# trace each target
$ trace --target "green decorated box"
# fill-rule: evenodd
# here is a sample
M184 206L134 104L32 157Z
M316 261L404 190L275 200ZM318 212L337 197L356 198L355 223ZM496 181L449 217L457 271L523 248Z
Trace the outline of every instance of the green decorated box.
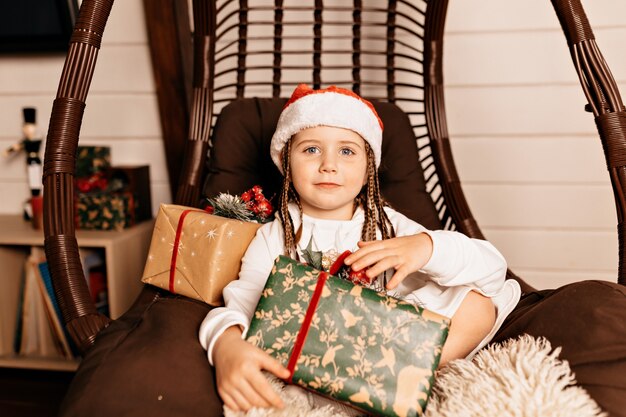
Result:
M415 305L361 286L297 262L281 255L276 261L263 291L247 335L247 340L279 360L291 373L290 382L353 406L368 413L387 416L413 416L422 415L428 400L441 353L449 328L449 319Z
M134 206L135 204L132 192L90 192L88 193L78 193L76 204L76 226L78 229L97 230L115 230L120 231L135 224L134 214L135 210Z
M78 146L77 149L75 178L87 178L108 171L111 164L110 147L106 146Z

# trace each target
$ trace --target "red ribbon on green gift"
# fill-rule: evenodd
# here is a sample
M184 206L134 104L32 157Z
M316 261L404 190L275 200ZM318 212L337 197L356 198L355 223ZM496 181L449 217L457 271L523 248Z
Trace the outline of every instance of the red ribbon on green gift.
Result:
M322 271L320 272L314 292L306 312L305 317L297 336L287 366L290 373L288 381L293 383L292 379L295 371L296 364L301 354L316 309L322 294L323 288L328 277L328 273Z

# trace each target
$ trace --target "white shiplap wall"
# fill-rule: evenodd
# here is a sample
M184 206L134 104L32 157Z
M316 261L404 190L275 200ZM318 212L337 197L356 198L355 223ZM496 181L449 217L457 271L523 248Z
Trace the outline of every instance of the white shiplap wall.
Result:
M448 118L453 150L469 203L486 236L503 252L513 270L538 288L548 288L583 279L616 280L617 254L616 216L609 179L592 115L582 111L586 102L573 67L567 46L551 3L546 0L526 0L522 2L495 0L450 0L445 42L445 77ZM626 60L623 49L626 39L626 2L618 0L583 0L598 43L622 90L626 92Z
M154 82L152 72L142 4L140 0L115 1L107 26L88 98L81 131L80 144L111 146L112 164L150 164L153 208L155 214L160 202L168 202L170 198ZM33 106L38 110L38 122L41 134L45 136L52 107L65 57L60 55L42 55L14 56L0 55L0 149L4 149L17 141L21 137L22 107ZM9 159L0 159L0 213L18 213L28 196L24 156L20 155Z
M450 0L445 43L445 75L448 118L454 154L469 202L486 235L505 255L513 270L539 288L553 287L576 280L592 278L616 280L617 249L615 210L604 160L591 115L582 111L585 102L556 16L549 0ZM83 122L81 143L110 145L114 163L147 163L151 165L153 205L170 200L141 0L123 0L115 3L106 31ZM20 136L21 106L38 106L41 128L45 131L64 57L0 57L0 147L8 146ZM623 91L626 84L626 58L622 53L626 35L626 3L621 0L583 0L599 44ZM0 162L0 213L17 213L28 194L23 159Z

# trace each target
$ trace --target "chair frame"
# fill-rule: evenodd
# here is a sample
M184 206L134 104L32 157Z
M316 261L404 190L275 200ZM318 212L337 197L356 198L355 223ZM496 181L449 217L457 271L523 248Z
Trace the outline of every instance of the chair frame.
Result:
M409 111L428 187L445 228L457 230L471 237L485 239L466 201L452 155L446 120L442 64L443 36L448 0L415 0L424 7L411 6L407 0L389 0L385 10L364 7L361 0L354 0L351 10L352 48L348 51L327 51L349 53L351 79L342 81L358 93L370 87L386 91L385 97L371 97L402 105L404 101L421 104L423 111ZM110 319L98 313L90 298L80 261L74 223L74 175L76 152L84 109L102 38L113 0L84 0L75 26L51 115L44 161L44 243L56 294L69 333L80 350L85 351L92 346L99 331L107 326ZM206 156L210 148L210 135L219 107L236 98L246 97L246 88L254 85L271 87L272 97L279 97L284 88L293 88L294 83L281 76L292 68L282 62L288 52L282 49L283 31L288 24L282 20L286 9L282 0L274 0L274 6L264 9L273 13L274 21L264 23L274 27L273 46L268 52L274 61L265 67L273 72L271 81L246 83L246 72L255 66L246 65L246 58L260 52L248 49L248 31L253 25L248 19L257 8L248 6L248 0L220 0L193 0L195 30L193 35L194 63L190 125L181 176L175 200L178 204L196 205L200 196ZM619 269L617 281L626 285L625 259L626 159L626 112L614 79L597 45L580 0L551 0L567 40L576 71L588 102L586 109L594 115L604 150L617 208L619 247ZM314 15L312 65L297 66L312 75L312 85L317 88L322 86L322 63L321 29L325 23L322 16L322 0L315 0L313 6L298 8ZM378 54L384 58L383 64L373 67L363 63L371 52L362 50L361 29L369 25L386 28L386 49ZM422 50L403 43L403 51L395 51L400 41L397 31L414 32L415 27L423 28ZM423 85L404 85L401 74L421 73L414 68L396 65L403 59L417 64L422 63ZM386 80L370 82L362 78L362 72L382 69ZM362 16L367 12L382 12L387 16L384 22L369 21ZM403 6L423 15L423 21L411 20L402 10ZM224 47L217 44L229 33L236 33L239 39ZM534 289L509 270L507 276L519 281L525 293ZM235 4L238 10L220 22L215 18ZM400 88L418 88L404 97L398 94ZM230 59L237 63L226 69L220 69L220 64ZM234 81L222 81L229 74L235 77ZM409 56L405 50L415 51L419 56ZM228 19L236 17L235 22L227 27ZM324 79L325 84L343 82Z

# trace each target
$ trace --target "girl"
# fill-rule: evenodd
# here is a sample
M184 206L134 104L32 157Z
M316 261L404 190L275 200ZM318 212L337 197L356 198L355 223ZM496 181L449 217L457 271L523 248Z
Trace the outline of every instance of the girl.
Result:
M469 238L460 233L448 231L431 231L384 205L379 189L377 169L380 164L383 125L372 104L350 91L335 87L319 90L299 85L283 110L271 142L271 156L284 177L276 219L260 228L243 258L239 279L230 283L224 290L225 307L213 309L202 323L199 334L200 342L208 353L209 362L215 366L218 391L227 408L246 411L253 407L283 407L281 399L271 387L261 371L266 370L283 379L290 374L278 361L243 340L275 258L282 253L301 260L303 249L311 242L314 250L323 251L324 265L330 265L339 254L346 250L354 251L345 261L355 271L365 269L368 277L381 281L385 271L390 270L391 279L384 284L389 293L451 318L450 332L442 353L441 364L471 355L489 341L520 298L520 286L513 280L505 280L506 264L500 253L488 242Z

